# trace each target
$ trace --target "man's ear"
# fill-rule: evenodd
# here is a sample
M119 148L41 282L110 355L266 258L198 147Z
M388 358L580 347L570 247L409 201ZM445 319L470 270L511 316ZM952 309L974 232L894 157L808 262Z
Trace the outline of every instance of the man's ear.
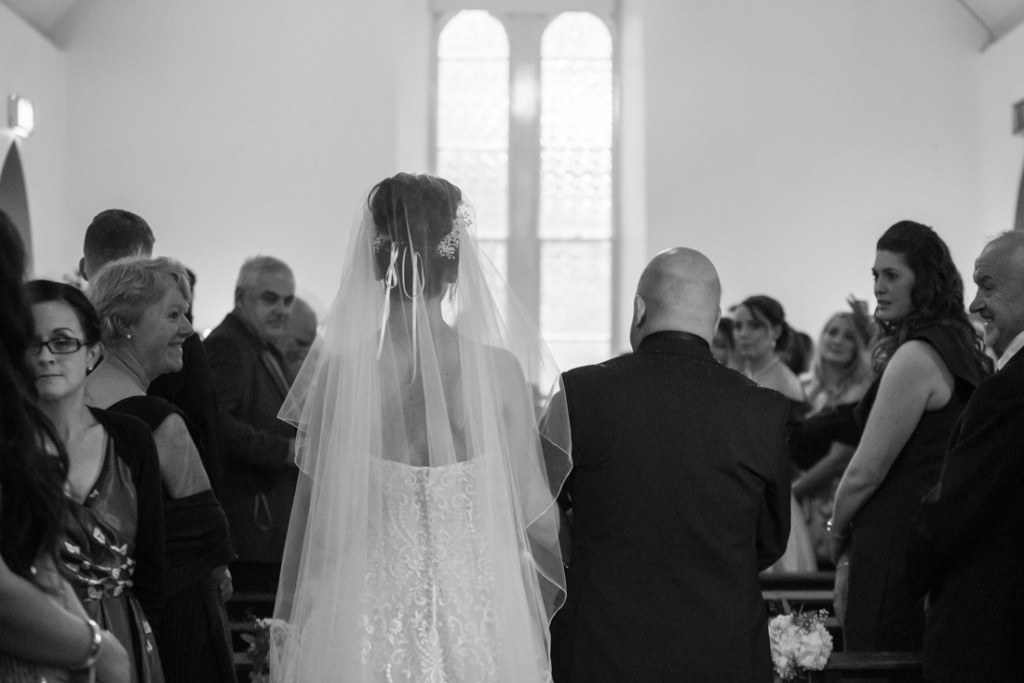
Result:
M714 335L717 331L722 318L722 310L720 306L717 310L717 313L712 332Z
M82 257L79 262L79 274L82 279L87 282L89 278L85 266L85 259L86 258Z
M645 323L646 304L643 298L640 294L636 294L634 299L632 327L639 328Z
M242 287L236 287L234 291L234 302L235 306L239 305L243 297L244 291Z

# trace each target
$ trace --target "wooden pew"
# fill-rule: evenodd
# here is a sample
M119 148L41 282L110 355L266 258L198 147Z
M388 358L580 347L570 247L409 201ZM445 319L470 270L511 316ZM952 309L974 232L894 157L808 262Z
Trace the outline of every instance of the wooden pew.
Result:
M823 671L810 672L810 682L815 683L837 683L850 679L886 679L890 681L914 681L920 679L923 661L921 653L911 652L890 652L856 653L833 652Z

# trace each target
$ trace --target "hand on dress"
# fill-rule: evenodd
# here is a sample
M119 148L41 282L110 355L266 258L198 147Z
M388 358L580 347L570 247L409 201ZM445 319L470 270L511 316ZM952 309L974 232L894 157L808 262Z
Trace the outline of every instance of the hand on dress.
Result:
M217 584L221 600L225 603L233 596L233 584L231 575L227 565L222 565L214 569L211 574Z
M131 671L129 656L125 648L110 631L101 631L102 641L95 665L96 679L99 683L130 683Z

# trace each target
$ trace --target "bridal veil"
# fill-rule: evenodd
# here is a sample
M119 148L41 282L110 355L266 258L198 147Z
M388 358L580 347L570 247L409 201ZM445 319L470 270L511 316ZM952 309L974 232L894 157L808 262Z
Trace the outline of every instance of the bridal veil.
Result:
M297 426L296 463L300 472L271 634L270 666L273 681L400 681L525 683L548 679L548 622L565 597L556 497L570 467L569 419L559 392L559 374L536 330L476 242L473 209L455 186L437 177L400 174L373 187L358 213L344 260L338 294L279 416Z

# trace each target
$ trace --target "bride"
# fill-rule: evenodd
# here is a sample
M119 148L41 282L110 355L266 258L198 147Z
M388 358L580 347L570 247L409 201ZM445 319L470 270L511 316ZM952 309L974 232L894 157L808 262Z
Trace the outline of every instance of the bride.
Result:
M559 375L535 332L475 242L473 212L455 185L434 176L402 174L382 181L371 190L351 235L338 296L280 414L298 427L296 463L302 471L291 522L271 636L271 679L278 682L519 683L550 681L548 622L565 596L555 497L570 467L568 418L564 409L549 409L552 386ZM549 410L539 429L535 416Z

